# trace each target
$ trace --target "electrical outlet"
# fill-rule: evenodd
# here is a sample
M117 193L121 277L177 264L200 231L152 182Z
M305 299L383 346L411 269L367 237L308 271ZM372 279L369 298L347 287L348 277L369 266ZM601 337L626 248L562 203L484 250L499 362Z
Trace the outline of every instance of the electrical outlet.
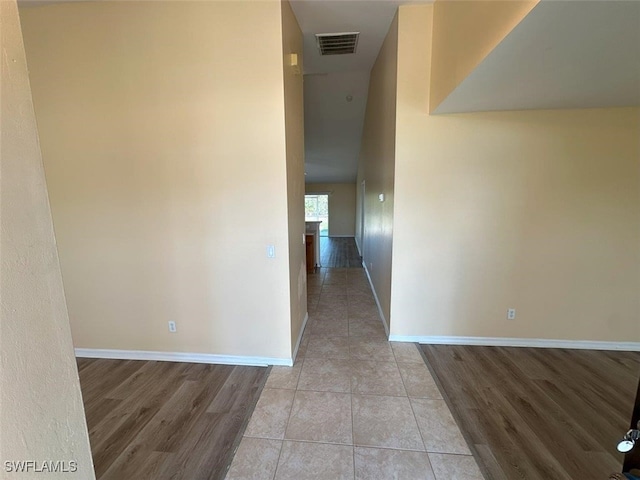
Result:
M176 322L174 321L169 321L168 324L169 332L174 333L176 333L177 329L176 328Z
M514 320L516 317L516 310L512 308L509 308L507 312L507 319L510 320Z

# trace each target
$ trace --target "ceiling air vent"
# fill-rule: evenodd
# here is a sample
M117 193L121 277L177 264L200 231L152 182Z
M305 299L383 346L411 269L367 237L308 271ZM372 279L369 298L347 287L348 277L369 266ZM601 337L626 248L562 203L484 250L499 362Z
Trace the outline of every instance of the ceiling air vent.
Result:
M345 33L338 33L316 34L317 45L321 55L336 55L351 54L355 53L359 35L360 32L349 32Z

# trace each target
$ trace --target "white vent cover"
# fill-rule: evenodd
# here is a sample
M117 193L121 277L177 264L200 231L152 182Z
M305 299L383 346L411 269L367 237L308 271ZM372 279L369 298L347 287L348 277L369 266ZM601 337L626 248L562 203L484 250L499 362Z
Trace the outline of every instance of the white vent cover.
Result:
M347 32L345 33L336 33L316 34L317 45L321 55L336 55L351 54L355 53L360 32Z

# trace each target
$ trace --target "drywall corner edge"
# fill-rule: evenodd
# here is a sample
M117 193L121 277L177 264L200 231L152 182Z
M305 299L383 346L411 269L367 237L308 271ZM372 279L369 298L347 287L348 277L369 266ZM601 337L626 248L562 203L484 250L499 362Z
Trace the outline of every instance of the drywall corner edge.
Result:
M375 288L368 270L365 264L363 262L363 268L367 276L368 281L370 285L377 308L382 322L384 326L387 338L390 338L390 326L387 319L386 319L377 294Z
M292 357L292 361L295 362L297 355L301 342L309 317L308 311L305 315L296 344Z

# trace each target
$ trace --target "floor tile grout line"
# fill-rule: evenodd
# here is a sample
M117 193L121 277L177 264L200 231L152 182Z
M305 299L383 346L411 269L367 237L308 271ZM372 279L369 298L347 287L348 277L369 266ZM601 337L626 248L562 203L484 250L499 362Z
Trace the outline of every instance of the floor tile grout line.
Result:
M422 396L408 395L405 394L401 395L384 394L372 393L368 393L352 392L329 390L315 390L306 388L296 389L278 387L278 388L269 387L264 389L273 390L280 390L290 392L312 392L317 393L352 394L368 397L379 397L402 398L414 399L419 400L442 401L442 398L420 397ZM243 436L249 436L248 434Z
M286 440L286 435L293 412L293 407L294 407L298 390L294 390L294 394L291 406L283 434L283 440Z
M475 458L473 455L440 451L430 450L427 449L423 450L407 448L399 448L388 446L354 442L355 443L345 443L325 441L286 438L282 439L278 438L259 436L246 436L246 438L261 440L266 440L282 442L328 445L343 446L349 446L361 448L406 452L414 452L431 454L436 455L440 455L453 456L465 458Z
M301 359L300 371L297 378L296 385L294 390L296 391L298 390L298 386L300 381L300 377L302 376L302 372L306 358L306 351L305 353L305 357L304 355Z
M395 350L394 352L392 347L393 355L394 353L394 358L396 358L396 366L398 369L399 374L407 397L410 402L409 391L406 385L405 380L402 374L399 369L398 360L397 362L397 357L395 357ZM421 436L421 438L424 444L424 441ZM415 417L415 412L414 414L414 419ZM416 425L417 423L417 418L416 420Z
M473 454L463 454L459 453L443 452L439 451L427 450L426 453L436 455L457 456L455 457L473 458L475 461L475 458Z
M355 446L356 442L355 433L355 428L354 424L355 422L354 418L353 395L352 379L351 374L349 379L350 383L350 391L351 413L352 439L352 447L353 469L353 476L354 480L356 475L356 469Z
M350 404L351 431L352 435L351 439L352 459L352 469L353 477L355 480L355 445L354 419L353 408L353 396L352 391L353 389L351 371L349 374L349 392L348 392ZM345 319L341 318L340 317L339 321L346 320L347 322L347 339L350 335L349 323L348 310L345 316L344 314ZM318 303L319 307L322 297L320 297ZM347 310L349 303L347 294ZM350 357L349 359L346 359L347 363L351 361ZM349 345L349 358L351 354Z
M276 468L275 468L273 473L272 480L275 480L277 473L283 448L284 448L284 440L281 440L280 443L280 447L277 460L276 463Z
M353 448L362 448L371 449L384 450L396 452L409 452L427 454L431 453L423 450L404 448L395 448L386 446L382 446L366 444L356 444Z
M427 457L429 460L429 466L434 479L439 480L436 475L431 462L431 458L429 454L430 453L427 448L426 443L416 416L415 411L413 407L413 403L411 402L411 398L409 398L410 407L414 416L415 421L418 428L419 434L424 446Z
M278 461L276 465L276 470L274 471L274 475L273 480L276 478L279 466L280 460L286 439L286 432L288 428L292 413L296 397L297 390L298 389L294 390L294 394L286 424L284 429L280 452L278 456Z
M320 441L301 439L290 438L286 438L278 441L284 442L312 444L321 445L347 446L348 447L354 445L351 443L344 443L324 441ZM249 437L252 438L262 439L269 440L277 440L279 439L271 439L263 437ZM437 453L436 451L431 453ZM459 456L464 456L463 454Z
M368 448L372 449L385 450L397 452L413 452L429 454L458 456L461 457L472 457L472 455L458 454L439 452L424 450L405 448L399 448L387 446L374 445L372 444L357 443L352 446L360 448ZM308 442L311 443L320 443L318 442Z
M409 392L406 386L404 379L401 372L400 371L398 362L397 357L395 351L391 345L392 354L395 360L395 365L401 380L405 394L406 397L409 398ZM416 422L417 424L417 419Z

